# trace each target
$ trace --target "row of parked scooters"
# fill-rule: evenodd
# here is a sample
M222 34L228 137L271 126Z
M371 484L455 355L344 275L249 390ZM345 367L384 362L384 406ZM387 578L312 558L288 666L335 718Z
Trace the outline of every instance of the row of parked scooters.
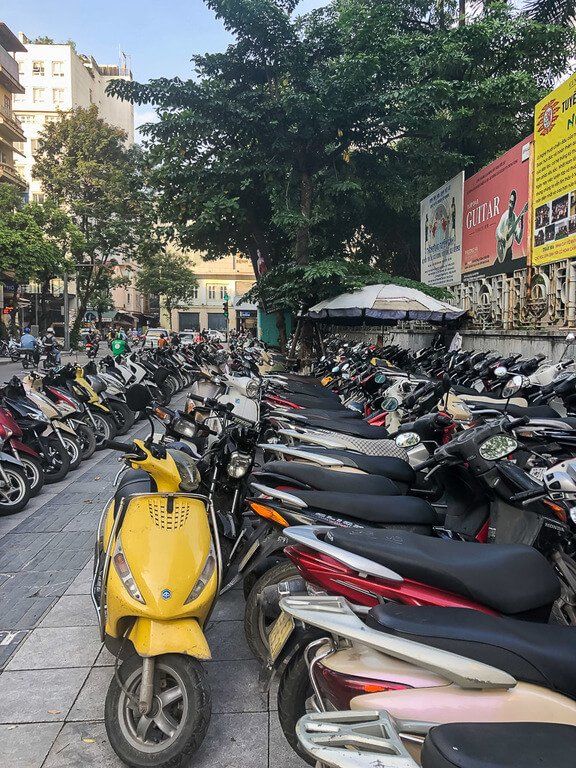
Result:
M147 350L130 354L120 362L106 356L97 366L93 360L83 366L73 362L46 370L33 369L25 371L21 377L14 376L0 388L0 515L9 515L21 511L31 498L39 494L44 485L61 481L97 450L105 448L116 436L126 434L142 414L132 411L126 401L126 389L134 383L142 384L158 402L168 403L174 394L193 381L188 352L175 350L159 351Z
M248 643L263 665L262 683L278 676L278 713L286 739L305 760L325 766L504 768L569 764L576 726L575 591L576 464L570 442L573 363L567 356L560 363L430 349L414 354L393 347L345 346L340 339L328 339L326 353L310 376L288 373L264 347L240 340L225 351L202 345L187 350L192 384L183 409L173 409L144 385L127 389L127 405L150 418L150 436L130 443L108 443L124 454L125 471L99 525L92 593L103 641L118 659L106 700L105 721L111 745L128 766L183 766L204 739L211 712L211 697L202 662L210 657L208 621L219 594L241 582L246 596L245 628Z

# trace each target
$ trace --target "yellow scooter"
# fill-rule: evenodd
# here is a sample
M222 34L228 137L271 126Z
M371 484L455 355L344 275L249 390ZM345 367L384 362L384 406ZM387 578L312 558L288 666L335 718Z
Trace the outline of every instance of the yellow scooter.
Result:
M154 428L149 439L126 445L112 441L109 446L125 453L123 459L130 468L124 474L115 495L104 510L99 528L91 595L98 613L102 641L117 658L115 673L107 692L104 721L112 748L127 765L137 768L177 767L187 762L204 738L211 714L211 694L201 662L212 658L203 630L219 591L222 563L214 510L205 497L192 493L199 485L199 473L190 455L152 442ZM132 410L145 411L151 403L147 388L137 385L127 391L127 401Z

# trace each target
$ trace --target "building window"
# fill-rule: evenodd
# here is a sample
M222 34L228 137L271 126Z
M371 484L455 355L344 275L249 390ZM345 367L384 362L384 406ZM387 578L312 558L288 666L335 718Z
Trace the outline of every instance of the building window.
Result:
M224 300L226 293L226 287L221 285L222 286L219 286L220 299L223 300Z
M59 105L63 103L64 99L64 89L60 88L55 88L52 90L53 100L54 103Z
M45 74L45 66L43 61L34 61L32 71L33 71L33 75L38 76L44 76Z
M195 286L191 291L191 299L193 300L197 300L198 298L199 293L198 290L198 286Z
M18 71L20 76L24 75L25 73L25 62L23 61L19 61L18 64Z
M64 61L52 61L52 75L56 77L64 77Z
M216 296L216 286L214 285L209 285L207 288L208 295L208 299L211 300L215 300Z
M34 123L35 121L35 115L31 114L21 114L17 116L17 118L21 124L27 124Z
M33 88L33 102L36 103L43 103L45 99L45 89L43 88Z
M11 109L11 100L9 96L5 95L4 95L3 99L4 107L5 110L10 111Z
M31 152L33 156L37 153L38 149L39 143L38 139L31 139Z
M32 201L39 204L43 204L45 201L45 195L41 193L33 193L32 196Z
M7 156L3 150L1 148L0 150L0 164L7 164Z

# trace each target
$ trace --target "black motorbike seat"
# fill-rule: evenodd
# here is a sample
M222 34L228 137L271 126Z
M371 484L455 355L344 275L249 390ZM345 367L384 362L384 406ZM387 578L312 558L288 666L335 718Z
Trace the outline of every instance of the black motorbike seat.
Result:
M384 476L330 470L316 465L292 461L276 461L265 464L263 468L254 474L255 479L262 478L258 481L266 485L266 476L275 475L288 479L287 486L290 479L309 485L315 490L350 493L370 494L386 496L392 496L401 495L401 490L395 482Z
M156 485L148 473L143 470L137 470L129 469L122 475L114 497L115 509L118 509L121 502L134 494L145 493L152 493L156 491Z
M381 475L397 482L411 486L416 483L416 472L408 462L400 458L383 456L369 456L350 451L312 446L303 446L298 446L298 450L339 460L347 467L354 468L375 475Z
M433 538L407 532L378 530L358 531L336 528L326 536L335 546L365 557L390 568L406 578L465 597L504 614L520 614L553 604L560 593L560 584L553 568L542 554L532 547L518 544L490 545Z
M576 751L576 727L554 723L522 723L451 723L433 727L429 732L424 743L421 760L422 768L546 768L573 768Z
M475 409L486 409L495 410L503 413L505 412L513 418L519 418L525 416L532 418L556 419L560 418L559 413L550 406L546 405L525 407L512 404L508 404L504 401L492 402L489 403L469 400L466 404L475 406Z
M362 439L375 440L390 439L390 434L386 428L369 424L363 420L336 420L329 423L323 421L309 422L306 426L312 429L319 429L324 431L357 437Z
M368 613L367 622L372 628L454 653L492 666L510 674L517 680L545 687L576 700L576 633L573 627L539 623L488 615L479 611L457 608L410 606L389 603L375 607Z
M395 524L427 526L433 526L439 523L438 517L433 507L426 501L418 498L405 496L383 497L375 495L352 493L338 493L323 491L311 491L291 490L290 494L299 498L306 503L308 507L328 513L334 513L345 516L376 524Z

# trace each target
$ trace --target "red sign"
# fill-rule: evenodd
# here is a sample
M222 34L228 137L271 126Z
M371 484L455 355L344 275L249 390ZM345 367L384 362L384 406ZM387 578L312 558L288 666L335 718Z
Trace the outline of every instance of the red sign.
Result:
M532 140L531 136L516 145L499 158L465 181L464 192L462 252L462 275L464 279L481 276L508 273L525 266L530 242L528 227L529 170L530 145Z

